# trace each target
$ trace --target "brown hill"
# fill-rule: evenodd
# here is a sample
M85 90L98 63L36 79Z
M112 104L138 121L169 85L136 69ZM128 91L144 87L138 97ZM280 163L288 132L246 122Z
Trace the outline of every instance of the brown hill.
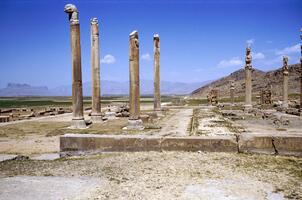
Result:
M230 85L231 81L234 81L235 89L235 96L244 96L245 86L245 74L244 69L240 69L230 74L230 75L217 80L197 89L190 94L194 98L205 98L211 89L215 89L218 90L219 97L229 97L230 93ZM273 96L278 97L282 95L282 85L283 79L282 70L280 67L279 69L266 72L261 71L253 68L252 75L252 89L253 95L258 95L261 90L266 88L271 87ZM300 79L300 64L295 64L293 65L289 65L289 94L295 94L299 93Z

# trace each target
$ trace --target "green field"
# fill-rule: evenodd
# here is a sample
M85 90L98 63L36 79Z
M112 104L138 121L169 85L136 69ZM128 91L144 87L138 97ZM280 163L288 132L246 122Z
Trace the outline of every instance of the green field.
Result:
M13 108L34 107L65 107L70 106L72 105L72 101L71 97L0 97L0 108ZM128 100L129 101L127 96L113 96L111 97L107 96L101 98L101 104L120 103L128 103ZM179 98L181 97L175 96L162 96L161 101L164 102L169 102ZM149 96L142 96L141 98L141 102L144 103L153 103L153 97ZM85 97L83 98L84 106L90 107L91 105L91 97Z

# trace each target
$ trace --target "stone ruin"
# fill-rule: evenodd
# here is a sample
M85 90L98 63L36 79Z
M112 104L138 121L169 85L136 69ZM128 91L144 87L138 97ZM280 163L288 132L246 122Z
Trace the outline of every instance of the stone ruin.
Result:
M214 89L212 89L207 96L208 104L214 106L216 106L218 103L218 90Z
M270 89L263 89L265 90L261 90L260 93L260 104L263 105L271 105L272 103L272 94Z
M71 128L77 128L81 129L86 128L86 124L84 119L83 104L82 81L81 53L80 36L80 27L78 15L78 11L75 5L71 4L67 4L64 8L64 12L68 14L68 18L70 23L71 53L72 65L72 94L73 116L71 124Z
M251 78L252 72L252 62L251 47L247 47L246 49L245 66L245 105L244 105L246 110L251 109L252 107L252 76Z
M230 97L231 105L234 105L235 101L235 96L234 91L235 93L235 88L234 81L231 81L230 84Z
M36 117L51 116L67 113L71 113L72 112L71 108L67 107L48 107L46 108L41 109L37 108L14 108L0 109L0 123L15 121L34 118Z

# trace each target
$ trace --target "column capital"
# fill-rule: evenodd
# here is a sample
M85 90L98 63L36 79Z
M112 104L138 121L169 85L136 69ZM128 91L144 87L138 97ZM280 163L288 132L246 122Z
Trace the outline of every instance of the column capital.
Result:
M96 18L92 18L90 21L91 25L96 25L94 24L98 25L98 19Z
M138 31L135 30L131 32L129 36L131 40L133 38L139 39L138 38Z
M230 85L230 89L235 89L235 85L233 81L231 81Z
M284 75L288 75L289 74L288 69L288 57L287 56L283 56L283 65L282 70L283 68L283 73Z
M79 24L78 13L78 11L75 5L71 4L66 4L64 8L64 12L68 14L69 16L69 20L71 25L78 24Z
M252 68L252 63L251 65L252 61L251 48L251 47L248 46L246 49L245 65L245 69L247 69L251 70Z

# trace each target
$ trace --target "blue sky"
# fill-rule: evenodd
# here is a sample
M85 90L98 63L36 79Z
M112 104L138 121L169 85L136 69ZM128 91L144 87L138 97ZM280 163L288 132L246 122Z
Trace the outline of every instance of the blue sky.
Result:
M69 26L67 15L63 12L65 3L73 3L78 7L81 30L82 60L83 82L90 81L90 18L98 17L100 23L101 71L101 79L121 81L128 80L129 33L138 29L140 45L140 74L142 79L153 80L153 33L159 33L161 41L161 79L166 81L199 82L216 79L226 75L244 66L245 48L249 42L252 47L254 67L265 71L277 68L282 65L281 56L285 54L289 56L289 64L297 63L300 56L300 29L302 25L302 0L296 0L244 0L232 0L228 1L216 0L179 0L175 1L167 0L146 1L142 0L87 0L83 1L33 0L0 0L0 88L4 87L8 82L27 83L38 86L42 85L50 87L71 84L71 64Z

